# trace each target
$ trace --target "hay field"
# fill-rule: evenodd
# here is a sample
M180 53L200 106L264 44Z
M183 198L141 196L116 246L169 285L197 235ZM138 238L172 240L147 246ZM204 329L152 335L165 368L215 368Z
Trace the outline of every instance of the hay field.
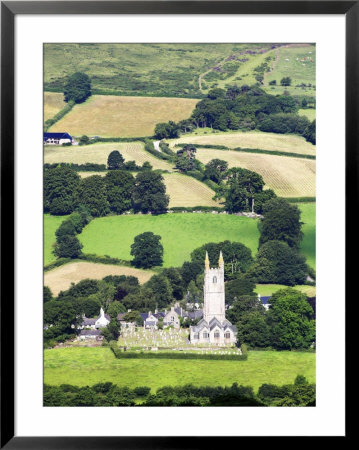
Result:
M315 155L316 147L310 143L306 141L303 137L294 135L284 135L273 133L266 133L257 131L251 132L239 132L213 133L206 135L195 136L194 134L184 136L177 139L168 140L172 148L175 144L188 143L196 145L222 145L231 148L239 147L243 148L260 149L274 151L289 152L310 155Z
M66 104L64 101L64 97L63 93L44 92L44 122L49 119L53 118Z
M210 187L191 177L177 173L173 173L171 174L163 174L164 181L166 186L167 193L170 197L169 207L177 207L182 206L182 207L205 206L219 206L219 203L211 199L216 194Z
M72 283L77 283L82 280L87 278L94 279L101 279L109 275L119 275L134 276L138 278L140 283L144 283L150 279L154 272L130 267L95 263L83 261L77 261L59 267L45 273L44 276L44 285L49 286L54 295L58 295L59 291L68 289Z
M84 146L71 146L67 147L53 146L44 146L44 163L58 163L62 162L67 163L75 163L79 164L90 163L107 164L107 158L111 151L118 150L122 155L126 161L134 160L136 164L141 165L146 161L150 162L154 169L172 170L172 165L165 161L156 158L144 150L144 144L141 142L134 142L114 143L100 143Z
M197 148L197 158L205 164L211 160L217 158L227 161L230 167L240 167L257 172L262 176L268 188L273 189L278 196L289 197L315 197L316 193L315 187L316 169L315 160L277 156L264 154L264 155L240 152L236 151L227 151Z
M61 131L65 131L75 136L88 135L88 136L119 137L153 136L155 125L161 122L167 122L170 120L177 122L181 120L186 119L190 116L199 99L168 98L162 97L128 97L95 95L89 98L85 103L76 105L72 110L58 122L48 130L52 132Z

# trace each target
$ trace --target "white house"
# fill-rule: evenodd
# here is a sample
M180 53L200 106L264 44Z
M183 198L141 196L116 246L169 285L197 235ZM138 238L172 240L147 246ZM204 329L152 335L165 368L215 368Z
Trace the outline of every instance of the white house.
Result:
M105 316L104 311L102 307L100 311L100 315L98 318L95 323L95 327L96 329L103 328L107 327L107 326L110 322L110 316L106 314Z
M62 132L64 133L55 133L45 132L43 138L44 145L60 145L64 144L69 143L73 144L75 142L72 136L71 137L68 133Z

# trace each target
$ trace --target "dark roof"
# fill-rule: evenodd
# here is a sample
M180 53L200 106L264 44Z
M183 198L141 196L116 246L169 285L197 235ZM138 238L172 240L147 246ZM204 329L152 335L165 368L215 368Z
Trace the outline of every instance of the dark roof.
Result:
M86 316L81 324L82 326L95 325L96 321L96 318L86 318Z
M268 296L261 296L260 298L263 305L267 304L269 303L269 299L272 297Z
M81 336L86 336L88 335L97 336L101 335L101 331L100 330L96 330L92 329L90 330L81 330L80 333Z
M163 318L164 318L166 314L163 312L159 312L152 315L158 319Z
M72 138L68 133L64 132L53 133L49 132L44 132L44 140L51 139L68 139L72 140Z
M196 311L192 311L188 313L188 317L191 319L193 319L202 318L203 316L203 311L201 310L194 310Z
M117 320L122 320L122 318L128 313L119 313L117 316Z

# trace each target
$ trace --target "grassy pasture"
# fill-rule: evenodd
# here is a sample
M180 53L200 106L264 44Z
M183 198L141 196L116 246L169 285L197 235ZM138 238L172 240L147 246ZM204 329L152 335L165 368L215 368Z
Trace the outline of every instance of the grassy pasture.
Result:
M106 264L102 264L83 261L76 261L56 268L44 274L44 285L49 286L54 295L58 295L59 291L68 289L71 285L71 283L77 283L82 280L87 278L94 279L101 279L109 275L119 275L134 276L138 278L140 283L147 282L154 272L147 270L143 270L130 267L121 266Z
M257 284L255 289L255 293L256 292L262 296L270 296L274 293L281 289L284 289L288 287L288 286L276 284ZM303 285L298 285L293 287L310 297L315 296L316 294L316 288L315 286Z
M300 246L300 250L302 254L306 257L309 265L314 268L316 267L316 203L299 203L298 206L301 211L301 220L303 223L302 229L303 233L303 239Z
M66 115L49 129L50 132L64 131L76 136L86 135L91 136L114 137L118 136L123 137L150 136L154 135L154 129L156 124L162 122L167 122L170 120L177 122L190 116L198 100L193 99L155 97L125 97L105 95L96 95L89 98L86 102L77 105Z
M290 76L292 80L292 86L302 83L309 84L315 84L316 51L315 46L309 45L307 46L292 46L288 47L284 46L278 49L278 60L274 67L273 71L269 74L266 81L277 80L278 85L283 77Z
M311 383L315 382L315 354L302 352L250 351L247 361L176 360L152 359L116 359L109 348L99 347L72 347L74 348L52 349L44 350L44 383L52 385L69 384L81 386L91 385L102 382L111 382L121 386L127 386L131 388L145 385L150 386L153 391L163 386L188 384L214 386L229 386L236 382L243 385L252 386L256 392L261 383L271 383L280 385L293 383L295 378L298 374L303 374Z
M117 143L114 142L110 143L100 143L84 146L71 146L67 147L51 146L44 146L44 163L75 163L79 164L90 163L107 164L108 155L114 150L118 150L122 155L126 161L134 160L138 165L142 165L146 161L150 162L154 169L159 169L173 171L173 166L167 162L156 158L144 150L144 144L141 142L126 142Z
M49 119L53 118L66 104L64 101L64 97L63 93L56 93L44 92L44 122Z
M241 242L250 248L254 254L257 248L259 233L257 227L257 221L253 219L231 215L196 213L174 213L160 216L142 215L130 215L112 216L95 219L88 224L78 237L84 246L83 249L84 253L93 253L99 255L107 255L131 261L130 248L135 236L146 231L150 231L161 236L164 249L164 267L177 266L190 259L190 254L192 250L208 242L219 242L225 240L237 241Z
M266 133L258 131L244 132L238 132L240 131L221 133L212 133L209 128L208 134L196 135L192 133L177 139L168 140L172 148L176 144L187 143L191 143L198 146L205 145L222 145L232 149L238 147L245 148L260 149L274 151L288 152L311 155L315 155L315 146L305 140L303 137L294 135L284 135L273 133Z
M56 260L56 256L52 253L53 245L56 241L55 232L60 225L68 216L52 216L49 214L45 214L44 217L44 266Z
M302 116L306 116L308 119L308 120L312 121L316 119L316 110L314 109L300 109L298 112L298 114Z
M262 175L267 187L273 189L278 196L289 197L314 197L316 192L315 187L315 175L316 169L315 160L285 157L265 154L256 154L233 151L226 151L210 149L197 148L197 158L206 165L211 160L217 158L227 161L230 167L240 167L254 171Z

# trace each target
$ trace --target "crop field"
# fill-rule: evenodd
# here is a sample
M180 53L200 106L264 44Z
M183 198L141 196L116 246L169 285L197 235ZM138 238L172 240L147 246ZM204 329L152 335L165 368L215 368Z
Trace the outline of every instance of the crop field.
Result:
M166 186L166 192L170 197L169 208L182 206L183 207L206 206L219 206L218 202L211 199L216 194L212 189L205 184L191 177L177 173L170 174L163 174L164 182Z
M203 145L222 145L231 148L235 148L239 147L243 148L260 149L266 150L296 153L310 155L315 155L316 147L312 144L306 141L303 137L294 135L284 135L273 133L266 133L258 131L246 132L237 132L217 133L196 136L195 134L189 134L177 139L167 140L173 148L176 144L189 143L200 146Z
M315 181L316 165L314 160L287 157L264 154L257 154L234 151L228 151L198 148L196 156L202 163L206 164L211 160L217 158L227 161L230 167L240 167L257 172L262 176L267 187L273 189L278 196L289 197L316 197Z
M106 264L102 264L83 261L76 261L56 268L44 274L44 285L49 286L54 295L56 295L62 290L67 290L71 285L71 283L77 283L82 280L87 278L94 279L101 279L109 275L119 275L134 276L138 278L140 283L147 282L154 273L154 272L147 270L143 270L130 267Z
M218 242L226 240L241 242L250 248L253 254L257 251L259 232L257 226L257 220L233 215L201 213L173 213L159 216L143 215L128 215L112 216L94 219L87 225L78 237L84 246L82 252L109 256L131 261L130 248L136 235L149 231L162 237L161 242L164 248L164 267L179 266L185 261L189 261L191 251L208 242Z
M303 239L300 246L300 250L302 254L306 257L309 265L314 268L316 267L316 203L299 203L298 206L301 211L301 220L303 223L302 229L303 233Z
M53 118L66 104L64 101L64 97L63 93L56 93L44 92L44 122L49 119Z
M108 155L114 150L118 150L122 155L126 161L135 161L137 165L141 165L146 161L150 162L154 169L159 169L173 171L173 166L167 162L156 158L144 150L144 144L141 142L131 142L119 143L114 142L110 143L100 143L84 146L70 146L66 147L54 146L44 146L44 163L74 163L81 164L88 163L107 164Z
M55 231L60 225L68 216L52 216L49 214L45 214L44 217L44 266L56 260L56 256L52 252L53 248L53 244L55 244L56 240Z
M55 132L65 131L75 136L87 135L89 136L120 137L153 136L156 123L165 122L171 120L177 122L181 120L186 119L190 116L198 100L194 99L155 97L125 97L105 95L96 95L91 97L84 103L75 105L73 109L60 120L51 127L48 131Z
M264 383L271 383L280 385L293 383L295 378L298 374L304 375L311 384L315 382L315 353L297 352L253 351L249 352L247 361L198 360L132 359L116 359L109 348L99 347L72 347L74 348L50 349L44 351L44 383L51 385L69 384L81 386L91 385L102 382L111 382L120 386L127 386L131 388L139 386L149 386L154 391L163 386L175 386L188 384L214 386L229 386L236 382L240 385L252 386L255 391Z
M281 289L289 288L288 287L288 286L276 284L257 284L255 290L255 292L261 295L262 296L270 296L274 293ZM293 288L298 290L310 297L314 297L316 294L316 288L315 286L303 285L297 285L293 287Z

